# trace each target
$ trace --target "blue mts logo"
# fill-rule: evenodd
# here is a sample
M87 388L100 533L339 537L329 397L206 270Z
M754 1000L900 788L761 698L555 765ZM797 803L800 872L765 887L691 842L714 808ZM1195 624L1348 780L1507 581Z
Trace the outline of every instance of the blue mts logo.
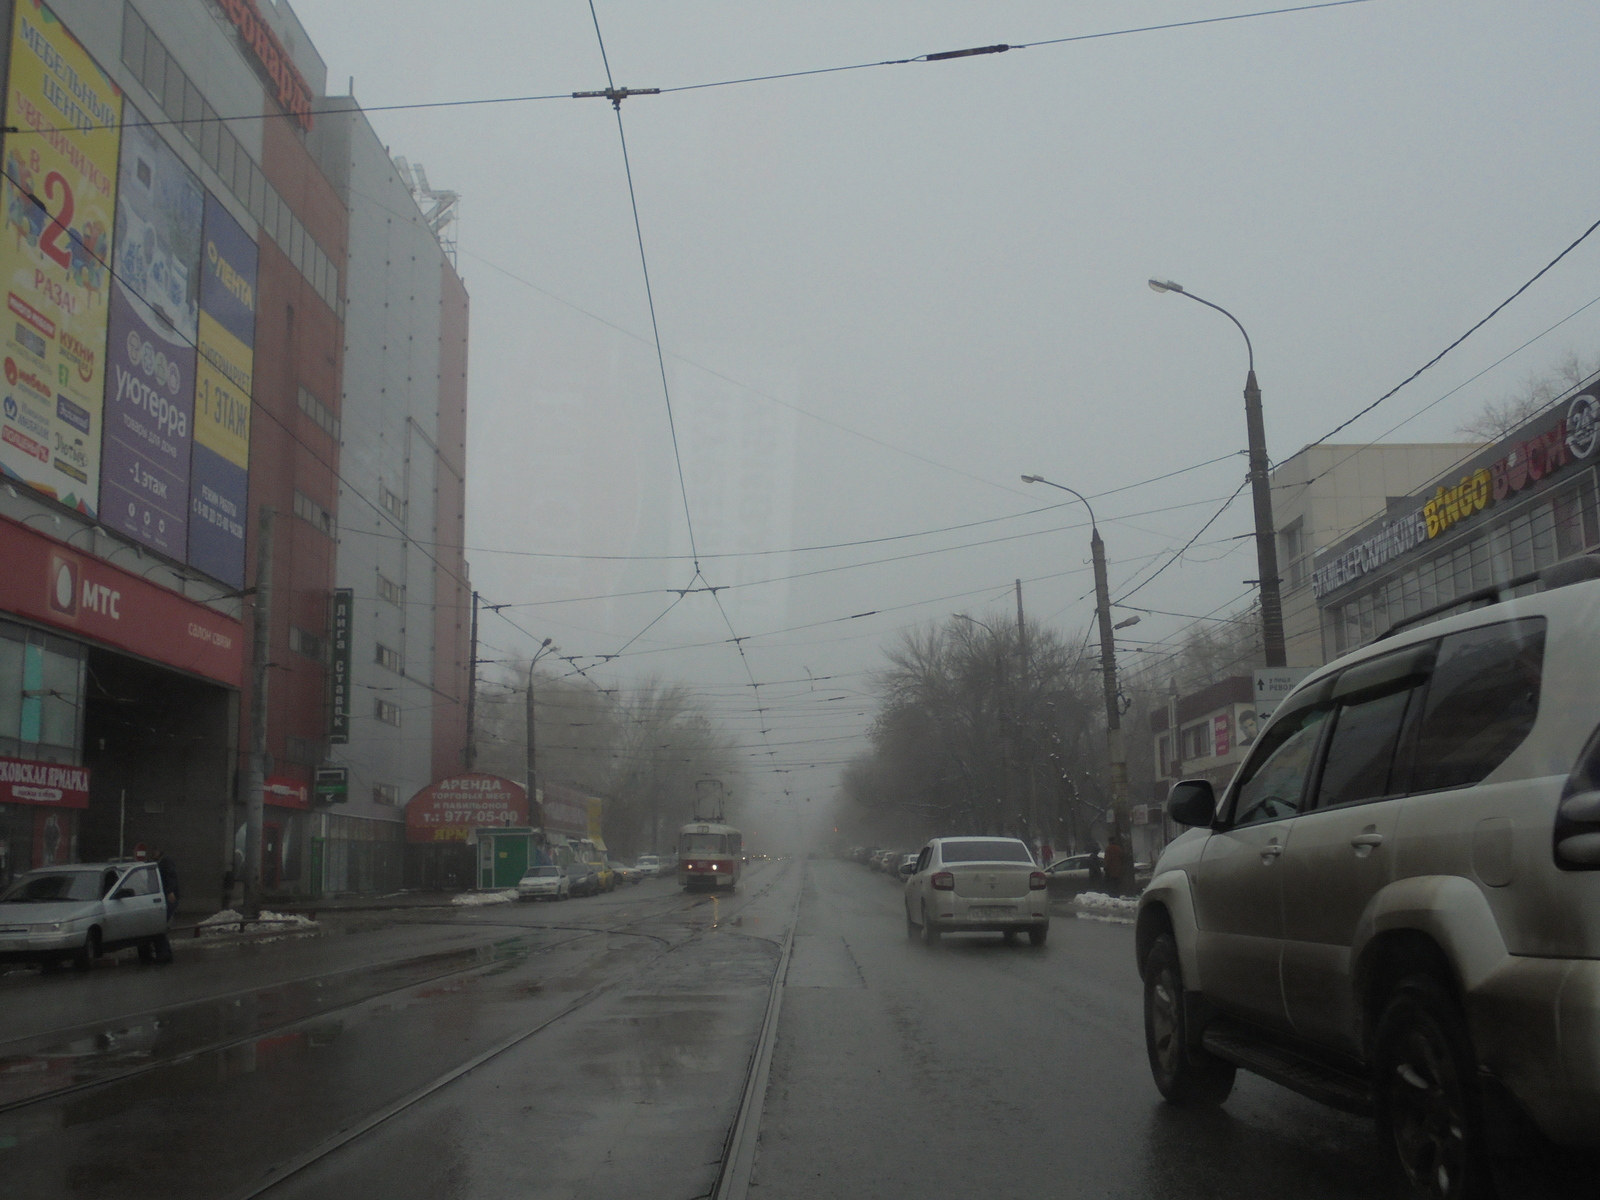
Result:
M7 418L16 418L18 411L18 406L12 395L8 394L4 397L3 408L4 413Z

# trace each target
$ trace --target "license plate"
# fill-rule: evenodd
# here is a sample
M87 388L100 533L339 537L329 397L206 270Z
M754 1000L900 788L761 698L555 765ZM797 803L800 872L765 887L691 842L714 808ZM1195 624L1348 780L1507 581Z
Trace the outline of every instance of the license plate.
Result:
M1014 909L1009 906L991 906L977 906L969 907L968 912L969 916L986 917L1008 915L1013 915Z

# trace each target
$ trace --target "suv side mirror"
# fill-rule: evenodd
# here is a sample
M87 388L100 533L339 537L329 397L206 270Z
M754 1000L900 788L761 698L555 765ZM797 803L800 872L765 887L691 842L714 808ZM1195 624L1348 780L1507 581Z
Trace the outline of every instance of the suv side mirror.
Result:
M1182 780L1172 786L1166 804L1166 814L1178 824L1191 827L1211 825L1215 817L1216 799L1212 784L1206 779Z

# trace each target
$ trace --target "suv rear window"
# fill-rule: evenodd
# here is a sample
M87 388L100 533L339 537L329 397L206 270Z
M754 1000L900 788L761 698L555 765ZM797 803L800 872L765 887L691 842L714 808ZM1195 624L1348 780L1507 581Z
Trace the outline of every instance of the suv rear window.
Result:
M1531 732L1538 710L1547 624L1542 616L1502 622L1450 635L1441 640L1415 745L1409 790L1416 792L1464 787L1478 783L1503 762Z
M1012 839L966 839L942 842L940 849L941 861L946 864L966 862L1008 862L1033 863L1033 857L1025 844Z

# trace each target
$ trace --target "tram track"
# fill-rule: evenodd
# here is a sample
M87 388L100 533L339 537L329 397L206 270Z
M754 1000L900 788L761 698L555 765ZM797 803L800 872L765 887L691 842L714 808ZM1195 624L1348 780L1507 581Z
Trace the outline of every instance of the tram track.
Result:
M670 944L626 974L590 989L556 1013L508 1036L396 1100L352 1121L327 1139L300 1154L267 1168L261 1180L229 1194L225 1200L255 1200L268 1195L300 1174L374 1132L404 1112L555 1025L584 1010L609 993L633 983L659 961L728 923L721 920ZM747 1071L738 1112L723 1141L723 1157L714 1194L721 1196L724 1176L730 1178L729 1151L743 1145L739 1135L753 1120L759 1128L759 1097L753 1097L758 1076L763 1095L777 1016L772 997L781 991L802 890L797 885L795 906L786 935L780 939L762 938L780 944L780 959L773 973L763 1025ZM767 894L787 876L791 860L761 887L742 896L741 910ZM680 902L645 920L703 905L716 897L700 895L688 903ZM754 1150L754 1131L748 1135L750 1156ZM740 934L760 938L741 929Z
M265 992L315 988L327 982L362 976L375 976L431 959L457 960L470 955L474 961L411 977L402 983L352 995L347 999L256 1026L228 1036L190 1045L155 1060L105 1072L97 1076L0 1102L0 1115L48 1104L160 1072L209 1055L214 1055L381 1001L445 981L487 971L515 961L549 953L596 936L636 937L661 944L666 952L673 948L672 939L632 929L635 925L694 909L712 898L681 896L621 923L600 926L533 924L525 922L474 920L420 920L406 924L509 931L519 940L540 932L572 932L575 936L484 959L483 954L504 943L496 941L419 956L401 956L343 971L316 973L267 985L243 989L103 1021L57 1028L0 1047L0 1075L8 1064L52 1057L47 1052L65 1043L86 1038L110 1038L130 1028L258 996ZM32 1054L19 1052L31 1046Z

